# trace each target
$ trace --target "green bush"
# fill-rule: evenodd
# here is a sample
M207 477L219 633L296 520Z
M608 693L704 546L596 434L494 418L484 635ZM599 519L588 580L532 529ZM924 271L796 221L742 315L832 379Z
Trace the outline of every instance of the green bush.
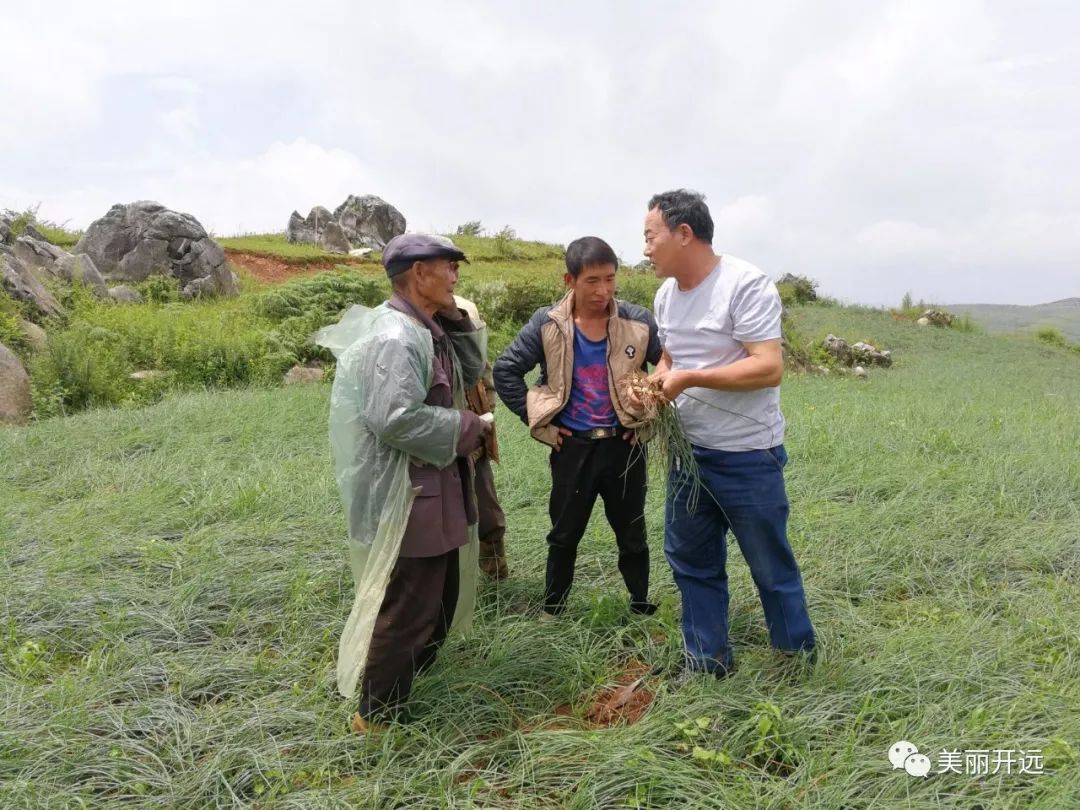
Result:
M132 390L126 358L116 335L105 328L84 322L77 322L67 329L53 332L50 336L47 351L32 359L30 371L34 396L35 414L40 417L70 413L91 407L118 404L124 401Z
M49 351L33 362L30 371L35 394L35 411L39 417L67 413L101 405L138 404L154 399L169 388L227 387L275 383L297 357L281 350L272 337L273 323L256 313L241 299L162 304L150 303L122 306L96 299L76 286L72 295L72 308L67 324L56 324L50 331ZM129 379L130 373L150 369L162 375L153 381Z
M1036 337L1042 343L1060 348L1069 348L1069 342L1063 333L1059 330L1053 327L1044 327L1037 330Z
M617 298L634 303L652 310L656 292L660 286L661 280L657 279L652 273L641 273L620 271L617 275Z
M390 293L389 281L385 276L365 275L347 270L335 270L295 279L273 289L257 294L251 303L255 312L271 321L279 322L289 318L319 314L326 316L337 316L354 304L374 306L388 298Z
M180 283L173 277L162 274L156 274L135 285L135 289L143 295L145 300L160 304L180 302Z
M796 305L811 303L818 300L817 287L817 282L807 277L787 273L775 283L780 294L783 306L787 308Z
M528 320L536 309L559 299L566 291L557 279L529 279L512 277L506 280L463 282L458 285L459 294L473 301L486 323L493 325L509 322L521 326Z
M1076 343L1071 343L1065 335L1059 330L1053 327L1042 327L1036 333L1036 339L1047 345L1072 351L1080 354L1080 344Z
M0 292L0 342L25 361L29 348L29 344L25 334L19 323L20 318L23 317L23 310L19 303L5 293Z
M480 236L483 230L482 223L478 220L466 222L458 226L455 231L455 236Z

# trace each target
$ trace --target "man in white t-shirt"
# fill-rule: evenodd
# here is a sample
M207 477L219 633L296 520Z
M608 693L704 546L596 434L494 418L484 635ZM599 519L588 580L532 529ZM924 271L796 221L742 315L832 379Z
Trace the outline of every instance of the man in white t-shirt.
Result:
M688 509L685 470L671 465L665 523L665 552L683 599L682 621L688 667L722 676L729 674L735 662L728 636L728 587L726 569L726 532L731 529L748 564L759 593L773 646L786 652L812 652L816 640L807 609L800 572L787 538L788 503L784 483L784 420L779 407L779 387L783 370L780 299L775 285L756 266L735 257L717 255L712 248L713 222L702 195L684 189L655 195L649 203L645 226L645 251L658 277L666 279L656 294L654 308L664 354L652 378L661 382L665 395L675 403L695 456L704 488L695 509Z

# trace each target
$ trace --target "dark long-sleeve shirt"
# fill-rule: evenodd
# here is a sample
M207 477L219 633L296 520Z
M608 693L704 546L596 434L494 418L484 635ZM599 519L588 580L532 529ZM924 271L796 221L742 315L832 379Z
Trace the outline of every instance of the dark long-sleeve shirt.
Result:
M468 494L468 461L463 456L476 446L484 425L474 413L463 411L457 458L443 469L409 462L410 483L421 490L413 503L399 553L403 557L428 557L441 555L468 543L468 526L477 521L475 506ZM432 318L399 295L394 293L387 306L414 318L431 332L434 350L433 379L424 404L453 409L453 380L457 361L450 333L474 332L476 328L467 315L456 321L437 314Z

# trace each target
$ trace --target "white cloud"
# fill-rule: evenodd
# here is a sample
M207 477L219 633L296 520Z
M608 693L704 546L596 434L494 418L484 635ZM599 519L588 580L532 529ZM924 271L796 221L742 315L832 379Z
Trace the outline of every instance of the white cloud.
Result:
M377 193L401 208L413 227L450 227L476 217L492 228L511 223L523 237L564 241L589 232L607 238L627 262L640 259L643 206L653 192L684 185L707 193L717 225L717 248L744 256L775 275L790 269L816 277L827 294L873 303L893 303L906 290L956 300L976 290L1003 302L1078 294L1070 262L1080 251L1080 193L1078 53L1071 36L1080 13L1068 5L1018 6L970 0L947 4L913 1L741 4L676 1L661 9L645 2L529 5L482 2L457 7L435 2L383 5L271 1L252 14L248 5L190 0L182 5L55 3L46 28L25 3L5 14L4 55L9 79L0 88L0 206L22 207L40 201L47 216L84 225L115 202L149 197L189 211L220 233L283 227L291 210L336 204L349 193Z
M943 245L940 233L934 229L913 223L901 221L880 221L861 229L854 237L855 244L863 251L868 262L873 263L917 254L932 254L940 251Z

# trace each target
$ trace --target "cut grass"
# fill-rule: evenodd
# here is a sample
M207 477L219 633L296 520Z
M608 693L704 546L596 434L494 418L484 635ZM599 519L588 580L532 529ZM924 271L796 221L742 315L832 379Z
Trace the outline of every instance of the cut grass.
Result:
M649 679L657 698L641 722L596 731L581 717L585 697L616 681L632 660L668 667L679 658L678 598L662 553L663 481L652 480L646 510L657 617L631 620L616 565L615 543L598 507L583 541L567 619L540 625L549 482L546 451L500 406L498 420L504 461L495 470L509 525L510 581L483 589L473 637L454 637L412 694L412 722L366 740L346 732L351 707L334 693L335 645L353 594L344 554L344 528L326 445L327 387L185 394L140 411L104 410L0 433L0 550L7 568L0 590L6 620L0 653L0 804L6 807L76 806L453 807L562 808L619 807L1073 807L1080 793L1080 544L1080 413L1080 366L1069 353L1021 340L916 328L875 312L808 308L795 313L806 331L880 340L895 351L896 366L861 380L801 376L784 382L792 536L821 645L818 664L808 669L771 654L756 592L734 544L730 544L731 625L739 669L725 681ZM887 748L904 738L935 758L942 749L1042 749L1047 774L908 776L887 763Z

